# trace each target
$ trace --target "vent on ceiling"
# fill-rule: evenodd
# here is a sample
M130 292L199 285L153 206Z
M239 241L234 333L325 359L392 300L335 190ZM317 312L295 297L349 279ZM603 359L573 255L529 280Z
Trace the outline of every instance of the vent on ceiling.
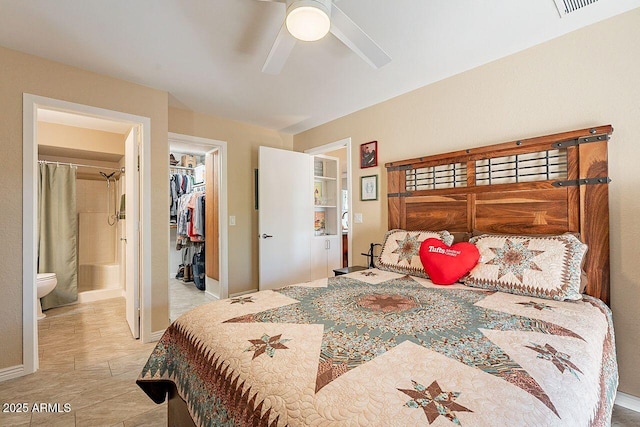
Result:
M554 0L559 13L561 17L563 17L569 14L589 5L598 1L599 0Z

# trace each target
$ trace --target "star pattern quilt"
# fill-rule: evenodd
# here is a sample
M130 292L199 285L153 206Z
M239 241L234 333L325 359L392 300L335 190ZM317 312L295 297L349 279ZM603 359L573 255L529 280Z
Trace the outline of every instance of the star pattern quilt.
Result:
M437 286L427 279L373 269L218 301L194 309L176 320L158 343L136 383L157 403L164 401L168 382L173 382L198 426L404 426L428 425L497 426L609 426L618 379L611 311L599 300L586 296L580 301L562 302L459 286Z

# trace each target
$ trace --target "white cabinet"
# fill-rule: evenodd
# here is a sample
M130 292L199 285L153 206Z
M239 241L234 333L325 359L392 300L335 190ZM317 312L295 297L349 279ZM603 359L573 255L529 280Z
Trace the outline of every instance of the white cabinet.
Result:
M321 155L312 156L313 166L313 177L314 235L311 251L311 280L333 276L333 269L341 268L342 262L340 208L340 193L338 189L339 162L337 158Z
M334 276L333 270L342 267L341 246L341 236L335 235L328 235L324 236L315 236L312 242L311 255L311 280L314 280Z

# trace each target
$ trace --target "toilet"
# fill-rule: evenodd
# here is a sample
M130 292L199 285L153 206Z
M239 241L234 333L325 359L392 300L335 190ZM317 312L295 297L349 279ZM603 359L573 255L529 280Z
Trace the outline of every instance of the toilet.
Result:
M38 302L37 306L38 310L37 316L38 320L45 318L47 316L42 312L42 308L40 298L41 298L51 293L57 284L57 278L55 273L37 273L37 294Z

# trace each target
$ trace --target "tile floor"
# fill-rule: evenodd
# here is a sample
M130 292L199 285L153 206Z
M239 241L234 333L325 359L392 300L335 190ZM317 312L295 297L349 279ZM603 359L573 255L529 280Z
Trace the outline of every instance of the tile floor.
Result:
M48 425L53 426L159 426L166 425L166 405L156 405L135 385L135 381L155 344L144 344L132 338L125 317L125 304L122 298L108 300L47 310L47 318L38 322L39 336L40 370L33 375L5 382L0 387L0 403L27 402L31 408L34 403L70 403L71 412L58 414L46 413L13 414L0 413L0 426ZM183 313L214 298L197 289L193 284L170 278L170 317L173 321Z
M69 403L71 411L66 413L31 412L26 414L10 414L0 412L0 426L110 426L123 427L146 426L159 427L166 426L166 404L156 405L140 390L135 381L155 343L144 344L132 338L125 319L125 303L123 297L109 300L75 305L48 310L46 319L39 321L39 334L40 370L34 374L0 383L0 403L28 403L30 408L36 403ZM619 427L640 426L640 413L615 405L612 426ZM181 282L173 284L183 286Z
M0 412L0 426L161 426L166 425L166 404L156 405L140 390L135 381L155 344L151 343L145 344L133 339L125 319L125 303L123 298L107 300L52 309L46 312L47 317L39 322L39 338L40 370L34 374L0 383L0 403L28 403L31 409L34 403L70 404L70 412L60 413L30 412L26 414Z
M626 408L614 405L612 420L612 427L635 427L640 426L640 413Z
M193 282L185 283L181 280L173 278L169 278L169 294L170 316L170 320L173 321L182 314L202 304L216 300L215 298L196 288Z

